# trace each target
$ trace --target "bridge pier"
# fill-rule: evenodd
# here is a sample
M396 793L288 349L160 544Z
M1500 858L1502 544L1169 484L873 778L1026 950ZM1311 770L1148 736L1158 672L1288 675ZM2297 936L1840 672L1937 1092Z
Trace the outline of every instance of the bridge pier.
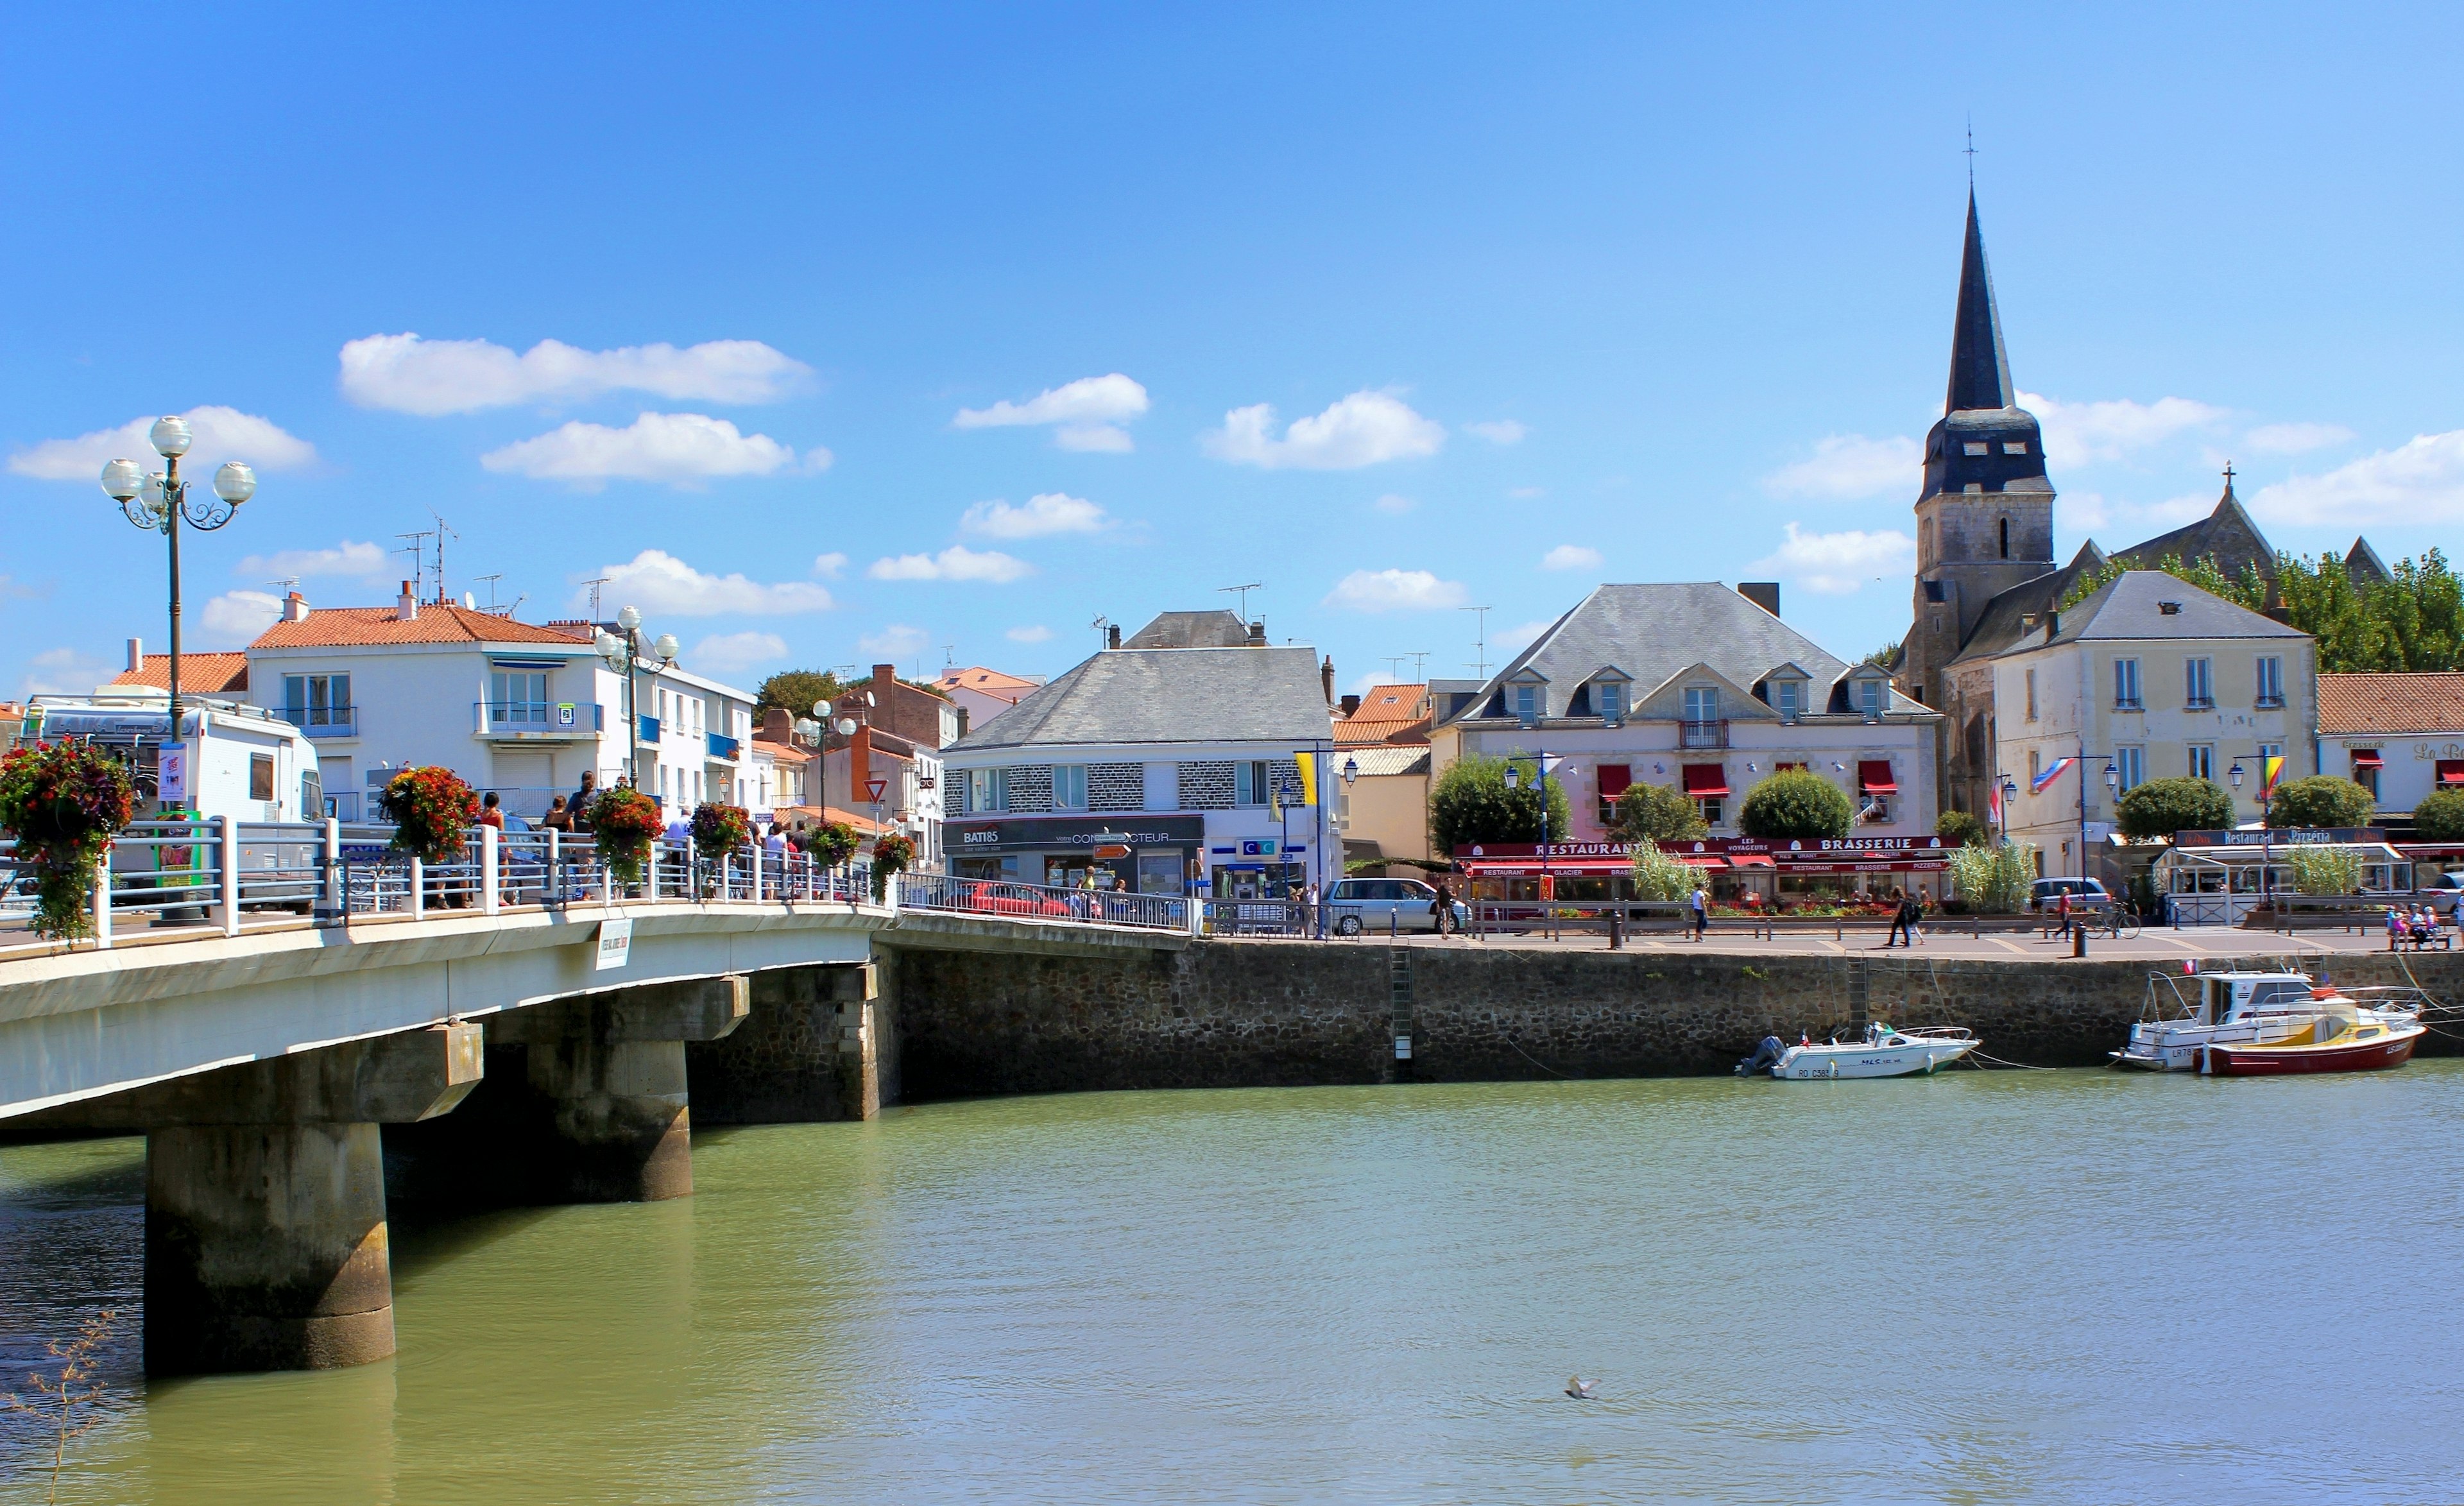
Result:
M869 963L770 969L751 975L750 1013L743 1027L721 1040L690 1045L687 1052L697 1106L704 1123L772 1123L876 1118L886 1098L893 1098L894 1042L888 1040L887 959Z
M686 1044L724 1038L743 1021L750 1006L747 980L739 975L647 986L505 1011L488 1021L492 1042L527 1046L527 1083L539 1103L525 1120L538 1139L532 1146L504 1148L506 1154L530 1157L533 1194L544 1202L631 1202L688 1196L693 1192Z
M385 1185L378 1126L444 1115L467 1095L482 1074L482 1031L467 1023L412 1030L214 1070L74 1107L59 1118L94 1127L147 1132L143 1347L149 1376L337 1367L381 1359L395 1353Z

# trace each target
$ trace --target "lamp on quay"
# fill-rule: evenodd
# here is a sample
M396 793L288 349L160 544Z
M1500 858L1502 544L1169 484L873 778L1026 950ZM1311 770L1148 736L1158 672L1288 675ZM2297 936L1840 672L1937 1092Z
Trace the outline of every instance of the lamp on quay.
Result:
M150 474L129 458L114 458L101 470L100 485L133 525L161 532L167 539L169 642L166 742L179 741L182 632L182 595L179 535L182 522L205 532L223 528L253 495L257 485L252 467L237 461L225 462L215 473L212 483L214 501L190 505L187 483L179 476L179 460L191 449L194 437L188 422L175 414L158 418L149 431L149 441L166 463L164 472Z
M654 672L671 667L678 657L679 644L673 634L664 634L646 648L639 633L643 616L637 607L628 604L621 609L616 621L625 630L621 635L601 629L596 631L593 646L611 670L625 676L625 713L629 734L627 780L639 789L639 743L640 719L637 708L636 673L648 661Z

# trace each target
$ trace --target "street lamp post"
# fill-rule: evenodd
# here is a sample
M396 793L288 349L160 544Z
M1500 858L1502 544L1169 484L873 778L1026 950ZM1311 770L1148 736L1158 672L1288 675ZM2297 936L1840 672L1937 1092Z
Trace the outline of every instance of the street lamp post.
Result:
M183 521L201 531L214 531L229 523L256 489L253 468L239 461L226 461L212 478L215 502L190 507L187 482L179 477L179 462L194 442L189 424L178 415L165 415L152 425L148 438L166 464L163 473L145 473L136 461L113 458L101 471L100 485L134 525L162 532L167 540L169 609L168 724L166 742L180 739L180 668L182 650L182 595L179 529Z
M2271 893L2272 866L2272 799L2275 787L2274 783L2264 778L2266 754L2253 754L2261 759L2262 776L2261 803L2262 810L2262 862L2260 891L2260 907L2273 911ZM2237 756L2229 770L2228 777L2234 790L2239 791L2245 780L2245 772Z
M628 764L627 776L636 789L640 787L639 769L640 720L635 677L644 661L654 660L653 673L675 664L679 651L678 641L672 633L662 634L654 643L644 645L641 634L642 612L635 606L627 605L621 609L617 620L624 631L622 636L600 630L594 642L598 652L613 672L623 675L625 682L625 709L628 731Z

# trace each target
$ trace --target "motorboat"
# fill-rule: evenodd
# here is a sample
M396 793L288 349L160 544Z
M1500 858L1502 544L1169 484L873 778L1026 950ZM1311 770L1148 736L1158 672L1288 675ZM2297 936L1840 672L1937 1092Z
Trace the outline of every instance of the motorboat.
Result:
M2206 1075L2251 1076L2379 1070L2402 1065L2411 1054L2427 1029L2414 1018L2385 1013L2367 1007L2353 1008L2339 1002L2280 1040L2234 1044L2211 1043L2200 1051L2198 1072Z
M2372 987L2344 990L2298 971L2217 971L2184 979L2168 973L2151 973L2143 1019L2132 1026L2125 1048L2110 1053L2118 1065L2159 1072L2192 1072L2201 1069L2201 1052L2211 1046L2255 1046L2284 1044L2337 1008L2391 1026L2416 1024L2428 997L2416 989ZM2195 991L2186 996L2181 986L2190 982Z
M1967 1028L1928 1027L1902 1030L1875 1021L1856 1040L1782 1046L1776 1037L1767 1037L1754 1056L1740 1064L1741 1076L1767 1069L1772 1076L1785 1080L1830 1080L1892 1077L1930 1074L1962 1058L1982 1045Z

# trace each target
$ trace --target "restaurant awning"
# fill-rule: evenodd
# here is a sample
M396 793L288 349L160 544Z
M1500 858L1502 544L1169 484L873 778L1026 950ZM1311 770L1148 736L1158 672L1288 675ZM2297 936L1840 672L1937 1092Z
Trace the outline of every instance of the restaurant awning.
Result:
M1730 863L1737 868L1776 868L1775 858L1766 853L1732 853L1729 856Z
M2352 766L2359 768L2377 768L2383 766L2383 760L2379 750L2353 750L2351 757Z
M1601 799L1615 799L1620 797L1631 786L1631 766L1623 764L1601 764L1595 766L1597 792Z
M2435 764L2435 781L2440 786L2464 785L2464 760L2438 760Z
M1867 794L1892 794L1898 792L1890 763L1886 760L1859 761L1858 767L1860 790Z
M1458 866L1472 876L1496 876L1539 875L1544 872L1565 877L1597 877L1612 876L1632 872L1631 860L1623 857L1551 858L1544 869L1538 857L1519 856L1506 859L1461 859Z
M1724 765L1688 764L1682 766L1683 791L1687 796L1698 799L1726 797L1731 794L1726 780Z

